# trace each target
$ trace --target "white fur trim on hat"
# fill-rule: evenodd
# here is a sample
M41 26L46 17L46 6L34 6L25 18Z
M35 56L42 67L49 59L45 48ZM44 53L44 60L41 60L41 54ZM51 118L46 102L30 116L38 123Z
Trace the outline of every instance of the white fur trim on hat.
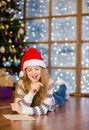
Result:
M23 67L23 71L26 67L31 66L36 66L34 65L40 66L44 68L46 68L45 63L41 60L35 59L31 59L33 60L28 60L24 62Z

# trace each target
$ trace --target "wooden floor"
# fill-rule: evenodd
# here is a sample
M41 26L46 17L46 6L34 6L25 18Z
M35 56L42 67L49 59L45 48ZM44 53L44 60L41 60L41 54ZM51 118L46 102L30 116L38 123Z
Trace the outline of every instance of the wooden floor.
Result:
M53 112L46 114L48 115L40 116L35 116L36 120L26 121L11 121L3 117L2 114L8 114L13 113L10 108L3 108L3 106L8 106L9 103L13 101L9 100L4 100L0 101L0 130L32 130L89 130L89 98L87 97L70 97L69 101L66 102L65 105L59 108L58 108Z

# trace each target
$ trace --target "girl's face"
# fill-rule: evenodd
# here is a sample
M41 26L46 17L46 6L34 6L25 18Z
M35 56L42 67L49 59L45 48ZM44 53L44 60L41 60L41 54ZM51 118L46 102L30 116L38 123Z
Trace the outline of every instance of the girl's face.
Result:
M26 68L27 77L32 81L30 82L36 82L40 80L41 76L41 67L39 66L30 66Z

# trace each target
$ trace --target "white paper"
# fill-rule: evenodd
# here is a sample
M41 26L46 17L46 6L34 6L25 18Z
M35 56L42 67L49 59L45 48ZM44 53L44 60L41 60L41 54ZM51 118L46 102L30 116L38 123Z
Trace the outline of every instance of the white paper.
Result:
M5 114L3 115L6 119L13 120L34 120L36 119L31 116L26 115L14 114Z

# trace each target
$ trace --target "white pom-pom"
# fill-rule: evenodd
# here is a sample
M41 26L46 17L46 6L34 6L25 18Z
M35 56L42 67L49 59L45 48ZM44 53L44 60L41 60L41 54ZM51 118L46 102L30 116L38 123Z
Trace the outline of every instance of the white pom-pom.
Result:
M24 73L22 70L19 75L19 77L23 77Z

